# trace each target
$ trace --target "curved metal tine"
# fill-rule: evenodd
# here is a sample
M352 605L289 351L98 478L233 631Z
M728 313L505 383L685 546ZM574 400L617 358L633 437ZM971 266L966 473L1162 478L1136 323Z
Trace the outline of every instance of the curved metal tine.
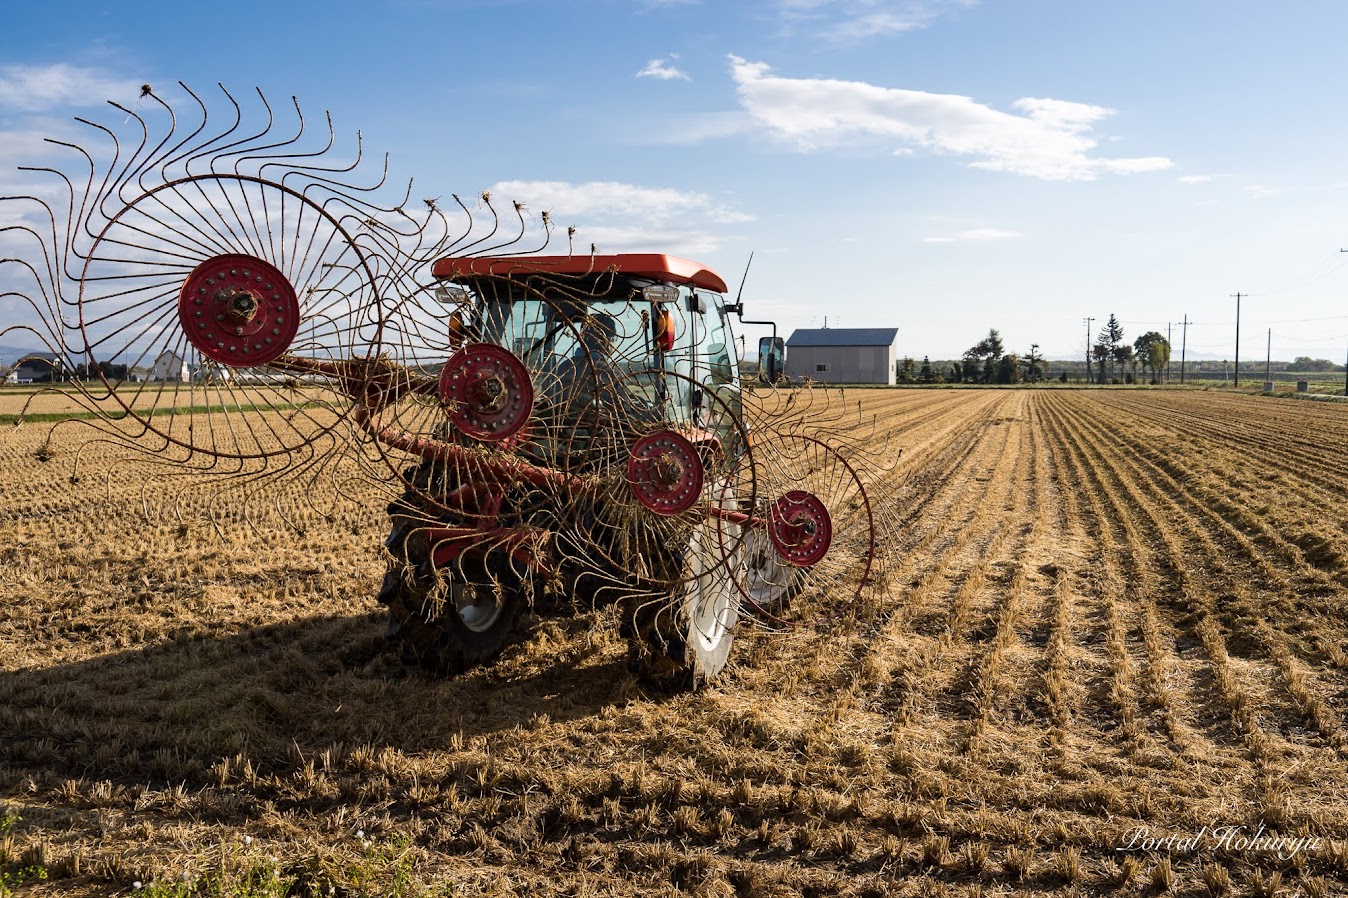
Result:
M158 174L161 181L166 180L168 160L205 126L204 109L202 121L192 133L179 139L178 143L171 147L166 146L177 132L178 122L175 110L152 90L148 84L142 87L142 97L147 96L165 110L169 118L169 126L161 143L151 157L141 169L138 180L142 192L147 191L146 177L155 172L155 165L159 166ZM180 81L179 85L186 90L186 86Z
M481 204L485 206L491 214L491 229L487 234L463 246L458 248L457 252L462 255L470 255L475 247L481 246L492 238L500 227L500 218L492 204L490 191L483 191L480 195ZM462 202L455 194L455 198L462 206Z
M387 180L389 164L388 153L384 154L381 173L377 182L366 186L360 186L322 176L329 174L341 174L353 171L362 163L364 150L362 133L357 129L356 136L357 151L355 159L346 165L330 167L297 165L291 164L281 180L284 185L291 176L304 179L308 185L305 190L326 186L337 188L343 191L372 192L381 188ZM335 140L335 134L330 113L325 113L329 131L329 149Z
M29 199L43 206L47 212L52 226L51 261L49 274L58 300L68 305L75 304L60 299L58 270L68 279L77 280L78 276L67 267L74 254L75 216L75 187L70 178L57 169L45 166L20 166L18 170L49 173L58 176L66 186L68 199L66 220L60 225L59 237L55 211L42 199L35 197L13 198L8 197L4 199ZM92 156L80 146L46 137L43 142L72 149L81 154L88 164L88 176L80 201L80 219L82 219L93 181L95 166ZM54 264L57 256L61 259L60 264Z
M209 120L208 110L205 102L183 82L177 82L197 105L201 119L194 129L166 153L159 166L159 177L162 182L167 182L177 177L169 170L182 162L186 172L186 161L219 138L207 138L204 143L194 147L188 145L206 130ZM153 95L156 100L169 111L172 127L176 129L178 122L177 116L168 103L157 95Z
M527 225L524 215L524 203L515 199L512 203L519 227L515 233L502 243L484 248L483 255L513 255L502 251L520 242L527 230Z
M111 181L105 180L104 188L100 190L99 212L107 219L113 216L108 213L106 204L111 201L125 203L129 201L122 191L130 179L130 174L139 164L140 155L144 151L149 140L149 131L146 122L137 114L110 100L108 105L128 113L128 120L134 119L140 129L140 137L135 149L128 155L119 173L114 175L116 168L115 163L109 166L108 175ZM106 126L78 117L76 120L103 131L116 140L114 132ZM108 189L110 183L113 189Z
M258 88L254 88L266 112L266 123L258 133L236 138L230 143L214 148L210 160L210 170L212 174L223 174L216 165L235 156L245 157L247 153L270 148L266 146L254 146L253 142L268 136L275 122L275 115L263 92ZM233 168L235 175L240 173L239 164L242 160L236 158ZM223 85L217 85L231 98L233 102L233 97ZM242 108L235 100L236 108Z
M89 160L91 168L89 181L81 200L81 204L77 219L85 235L92 241L98 237L90 228L94 208L102 213L112 175L121 157L122 150L120 142L110 129L88 120L76 116L76 121L107 134L113 145L113 157L103 175L102 181L96 191L93 186L98 167L90 154L81 147L48 139L50 142L75 148ZM84 259L75 238L78 231L74 228L69 228L68 251L73 258ZM78 275L67 271L67 276L74 280L78 280Z
M235 113L235 118L232 124L225 130L186 151L181 157L182 169L185 177L195 177L199 175L192 171L193 163L203 159L211 159L217 149L216 144L230 140L232 135L237 131L242 122L242 109L235 99L220 83L216 84L234 109ZM209 110L204 113L209 121ZM209 160L207 166L209 172L210 165Z
M67 335L72 326L65 322L59 305L62 301L58 292L57 260L52 246L48 246L41 234L29 225L13 225L0 228L0 234L12 231L19 231L31 234L36 244L41 248L46 270L47 281L27 258L0 258L0 269L8 262L28 270L32 278L32 283L41 294L43 302L46 308L45 312L30 295L13 290L0 292L0 298L14 297L24 299L34 311L42 323L50 330L51 338L63 344L68 340ZM39 200L35 200L52 216L51 209ZM55 242L55 223L52 215L53 237ZM49 283L53 288L48 290Z

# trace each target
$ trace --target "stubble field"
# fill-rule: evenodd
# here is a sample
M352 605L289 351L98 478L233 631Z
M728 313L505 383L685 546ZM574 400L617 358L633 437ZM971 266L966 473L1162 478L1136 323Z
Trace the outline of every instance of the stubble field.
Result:
M282 526L213 528L161 512L141 517L142 472L90 451L83 468L112 474L67 482L78 427L59 431L49 461L34 458L49 428L29 425L0 437L0 887L72 893L239 894L733 895L1044 894L1340 894L1348 881L1348 407L1206 392L849 390L879 422L874 446L903 455L891 482L899 559L880 594L808 617L818 622L779 633L742 630L727 679L695 694L651 694L629 677L613 611L537 617L497 664L448 681L404 673L384 645L378 590L384 496L357 485Z

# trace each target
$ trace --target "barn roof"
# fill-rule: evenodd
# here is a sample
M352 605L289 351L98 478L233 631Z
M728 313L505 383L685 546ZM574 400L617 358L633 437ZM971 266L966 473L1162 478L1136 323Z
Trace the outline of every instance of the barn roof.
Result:
M819 329L796 329L787 341L786 346L811 347L841 347L890 346L896 338L898 328L821 328Z

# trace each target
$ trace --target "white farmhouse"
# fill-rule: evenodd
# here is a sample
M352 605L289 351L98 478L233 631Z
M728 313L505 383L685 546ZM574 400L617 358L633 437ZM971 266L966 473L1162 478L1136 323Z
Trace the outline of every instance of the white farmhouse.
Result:
M149 379L153 381L187 381L191 375L183 358L171 350L165 350L159 354L152 365Z

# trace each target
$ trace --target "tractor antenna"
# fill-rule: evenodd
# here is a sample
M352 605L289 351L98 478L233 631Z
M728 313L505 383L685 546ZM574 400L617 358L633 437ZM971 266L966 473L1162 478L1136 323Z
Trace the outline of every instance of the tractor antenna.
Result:
M754 254L751 250L751 252L745 268L737 294L735 303L726 309L729 311L734 311L742 320L743 312L743 307L742 294Z

